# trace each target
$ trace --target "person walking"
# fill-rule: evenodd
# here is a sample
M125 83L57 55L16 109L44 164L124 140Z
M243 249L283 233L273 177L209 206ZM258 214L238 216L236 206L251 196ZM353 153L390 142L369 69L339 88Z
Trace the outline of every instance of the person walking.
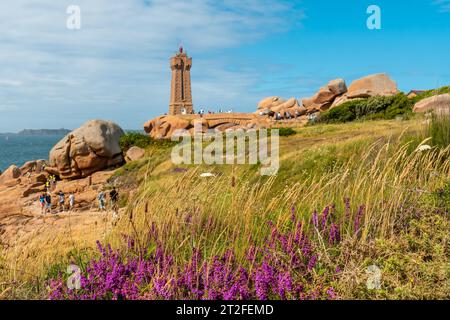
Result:
M65 210L65 195L61 190L58 195L59 199L59 210L60 212L64 212Z
M51 214L51 197L50 193L47 193L45 196L45 213L47 213L47 212Z
M45 198L45 194L41 194L39 198L39 201L41 209L41 214L44 214L45 206L46 205L45 201L46 203Z
M103 191L100 191L100 192L97 198L98 198L99 203L99 207L100 211L102 211L106 210L105 197L105 195Z
M114 186L112 190L111 190L109 195L110 195L111 202L113 214L113 220L116 220L118 217L118 206L117 201L118 203L119 194Z
M69 208L71 212L74 209L75 197L73 193L70 193L69 198Z

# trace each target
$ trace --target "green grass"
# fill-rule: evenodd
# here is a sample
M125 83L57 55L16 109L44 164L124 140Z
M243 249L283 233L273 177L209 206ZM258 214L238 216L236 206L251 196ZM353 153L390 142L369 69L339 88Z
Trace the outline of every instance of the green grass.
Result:
M123 152L125 152L133 146L139 147L145 149L151 146L155 146L164 148L165 147L170 147L174 145L173 141L167 140L156 140L152 138L146 134L135 132L128 132L120 138L119 144Z
M450 145L450 106L440 112L432 114L431 119L427 128L427 134L431 137L432 143L436 146L442 147L446 147Z

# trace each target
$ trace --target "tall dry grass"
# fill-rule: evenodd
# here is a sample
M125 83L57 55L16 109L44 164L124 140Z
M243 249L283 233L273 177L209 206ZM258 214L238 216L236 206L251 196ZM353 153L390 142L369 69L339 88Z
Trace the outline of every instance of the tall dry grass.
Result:
M412 153L410 143L402 143L402 137L386 142L379 140L369 145L363 153L354 154L348 161L330 172L293 183L289 183L280 189L273 188L277 177L254 179L255 172L234 168L231 172L208 179L200 178L201 168L196 168L175 179L170 179L156 188L153 182L144 183L141 189L131 201L126 213L108 240L118 246L123 242L121 234L131 234L145 246L145 236L152 228L157 231L167 250L180 262L185 262L195 248L200 248L206 256L222 255L228 248L234 250L237 256L243 259L251 239L260 243L270 231L267 222L272 220L279 228L289 222L292 206L304 221L308 221L314 209L321 210L325 205L336 204L338 212L344 213L343 198L349 198L354 205L365 205L363 228L359 241L364 242L374 238L388 238L394 235L399 227L419 209L432 209L435 204L428 195L446 183L450 177L450 147L443 149L436 148L423 152L416 149ZM341 217L354 222L356 210L352 210L349 217Z

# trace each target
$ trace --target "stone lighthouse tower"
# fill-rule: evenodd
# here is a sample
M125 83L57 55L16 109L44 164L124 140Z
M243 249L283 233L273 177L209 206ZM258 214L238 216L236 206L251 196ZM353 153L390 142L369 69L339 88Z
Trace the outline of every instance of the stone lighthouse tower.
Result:
M169 108L169 115L188 114L193 113L193 107L191 91L191 86L190 71L192 64L192 59L187 56L182 47L180 47L178 53L170 59L170 64L172 72L171 88L171 92Z

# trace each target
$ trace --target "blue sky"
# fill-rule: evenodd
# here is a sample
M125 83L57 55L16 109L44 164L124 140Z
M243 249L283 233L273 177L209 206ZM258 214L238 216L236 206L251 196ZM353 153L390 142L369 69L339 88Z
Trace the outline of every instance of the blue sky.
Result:
M191 0L17 0L0 3L0 132L17 131L23 128L76 128L87 120L96 118L112 120L127 129L141 128L145 121L167 111L170 91L170 72L168 60L181 42L193 59L192 80L194 105L205 109L232 108L236 111L253 112L258 101L267 96L308 97L331 79L342 77L348 82L368 74L386 72L396 81L401 90L426 89L450 84L450 0L353 0L331 1L310 0L296 1L268 0ZM382 30L370 30L366 27L367 7L373 3L381 8ZM78 5L81 9L81 30L67 30L68 5Z

